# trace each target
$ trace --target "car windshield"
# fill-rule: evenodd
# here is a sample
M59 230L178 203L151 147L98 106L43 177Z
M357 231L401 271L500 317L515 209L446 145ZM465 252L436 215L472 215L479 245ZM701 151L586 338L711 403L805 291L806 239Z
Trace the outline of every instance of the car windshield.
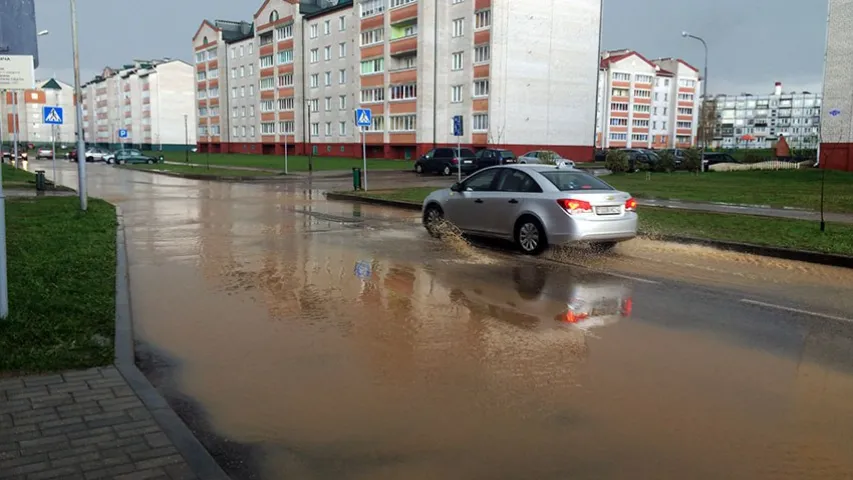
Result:
M582 172L562 171L544 171L546 172L538 172L561 191L596 190L612 190L614 188L593 176Z
M508 159L514 158L512 152L508 151L503 151L500 153L502 158L510 158Z

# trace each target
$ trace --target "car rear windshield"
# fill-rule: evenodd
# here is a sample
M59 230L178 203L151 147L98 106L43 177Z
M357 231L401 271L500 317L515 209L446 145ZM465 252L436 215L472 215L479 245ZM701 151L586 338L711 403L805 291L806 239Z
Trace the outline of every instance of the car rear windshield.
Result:
M510 151L501 151L500 154L502 158L510 158L508 159L514 158L514 156L512 152Z
M582 172L562 171L545 171L540 173L557 188L561 191L596 190L612 190L614 188L593 176Z

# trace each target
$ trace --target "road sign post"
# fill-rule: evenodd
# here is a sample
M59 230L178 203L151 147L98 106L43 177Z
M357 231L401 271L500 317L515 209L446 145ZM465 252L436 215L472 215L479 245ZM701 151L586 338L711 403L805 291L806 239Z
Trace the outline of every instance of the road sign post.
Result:
M367 192L367 172L366 149L366 130L372 123L372 113L371 109L356 109L355 118L357 127L361 130L363 162L363 176L362 189Z
M461 138L464 134L463 123L463 115L457 115L453 117L452 129L453 127L453 135L457 137L457 174L458 182L461 182L461 168L462 164L461 151Z
M126 129L119 129L118 132L118 136L120 140L121 148L121 150L124 150L124 146L125 142L128 137L128 130Z
M288 145L287 140L287 134L286 132L283 134L284 138L284 174L287 175L288 173L288 153L287 149Z
M51 126L52 152L53 182L55 188L57 183L56 162L56 156L55 139L57 126L61 126L64 122L64 113L62 107L54 106L43 106L43 123Z

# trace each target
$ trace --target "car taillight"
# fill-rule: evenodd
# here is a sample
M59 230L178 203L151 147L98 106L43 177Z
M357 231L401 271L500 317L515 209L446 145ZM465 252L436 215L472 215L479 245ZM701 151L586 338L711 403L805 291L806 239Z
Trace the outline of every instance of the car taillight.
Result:
M576 313L569 309L566 313L559 317L560 321L567 323L577 323L581 321L585 320L589 318L589 314L581 312Z
M452 160L453 165L454 164L458 164L459 163L459 159L454 157Z
M631 298L626 298L628 299L625 299L622 305L621 311L621 315L624 317L628 317L631 315L632 311L633 304Z
M634 198L630 198L626 201L625 206L625 210L628 211L636 211L637 209L637 202Z
M586 201L573 199L560 199L556 201L560 206L570 214L587 213L592 213L592 207L590 203Z

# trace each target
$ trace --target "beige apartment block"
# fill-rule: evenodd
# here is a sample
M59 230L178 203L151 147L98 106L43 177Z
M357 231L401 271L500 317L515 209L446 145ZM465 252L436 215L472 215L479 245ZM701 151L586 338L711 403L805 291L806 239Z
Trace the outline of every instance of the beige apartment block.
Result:
M455 145L509 148L519 155L534 149L549 149L581 161L592 159L601 10L601 0L555 0L545 4L528 0L382 0L294 2L269 0L262 3L250 22L203 21L192 40L196 63L196 104L199 147L202 151L282 154L286 144L290 152L334 156L361 156L362 131L355 125L355 109L370 108L373 118L364 135L370 157L413 158L436 146ZM463 116L463 137L452 136L452 117ZM214 100L208 91L217 86L223 94ZM213 71L218 80L210 80Z
M824 166L831 169L853 171L853 92L853 38L853 0L829 0L829 8L823 94L823 108L821 108L819 162Z
M14 140L16 120L17 124L19 142L37 145L49 145L55 140L57 147L73 144L76 138L76 124L74 94L72 86L56 79L43 79L35 82L37 88L20 92L15 95L11 92L6 92L0 98L0 114L2 118L2 137L4 144ZM62 108L63 114L63 124L58 126L44 123L44 110L45 106L54 106Z

